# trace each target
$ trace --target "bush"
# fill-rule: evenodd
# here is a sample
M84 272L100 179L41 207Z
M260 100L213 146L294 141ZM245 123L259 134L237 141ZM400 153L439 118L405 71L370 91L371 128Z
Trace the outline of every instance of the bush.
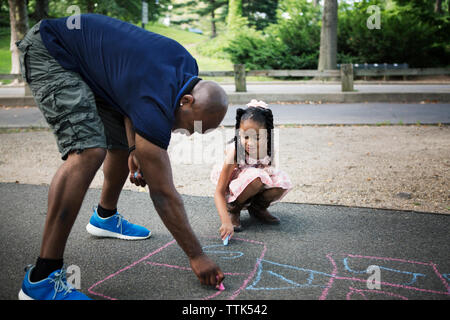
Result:
M434 13L432 5L428 1L414 2L399 0L394 1L378 0L365 0L349 4L343 1L339 2L338 25L338 46L337 63L408 63L410 67L430 67L447 66L450 54L450 43L448 33L450 29L450 17L447 11L441 15ZM320 7L315 7L306 0L280 0L277 16L278 22L269 26L261 32L247 27L242 27L227 38L222 44L223 51L227 53L233 63L245 63L248 69L316 69L319 58L321 18ZM380 6L381 29L368 29L367 20L371 14L366 11L370 5Z
M278 20L278 24L271 25L262 32L257 31L247 27L240 29L229 41L225 50L230 56L233 63L245 63L248 69L313 69L317 68L320 40L320 26L318 22L320 19L320 12L305 0L286 0L281 2L277 12Z
M340 7L338 27L338 51L346 55L352 56L355 63L407 63L412 67L422 67L445 66L448 62L448 49L445 44L448 43L448 34L443 34L444 30L449 30L448 15L441 17L435 14L430 15L426 18L418 9L409 4L403 6L394 3L388 7L386 1L370 1L370 3L366 2L355 3L354 7L344 6ZM379 29L368 29L366 23L368 17L367 8L375 3L380 9L381 24Z

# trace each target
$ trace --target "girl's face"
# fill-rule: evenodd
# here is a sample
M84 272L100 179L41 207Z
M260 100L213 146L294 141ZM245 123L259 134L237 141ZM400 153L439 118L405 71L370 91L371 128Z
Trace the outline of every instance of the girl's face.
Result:
M267 154L267 131L263 125L250 119L248 119L241 122L240 127L239 133L241 145L244 147L246 153L255 159L259 159L264 158Z

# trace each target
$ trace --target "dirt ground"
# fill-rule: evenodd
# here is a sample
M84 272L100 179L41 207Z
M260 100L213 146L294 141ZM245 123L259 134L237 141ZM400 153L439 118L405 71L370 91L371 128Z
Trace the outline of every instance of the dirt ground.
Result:
M290 175L294 187L283 200L289 202L338 205L407 210L450 214L450 126L309 126L282 128L277 128L277 138L279 167ZM32 131L0 134L0 182L11 182L31 184L49 184L55 171L62 163L52 133L48 131ZM209 177L213 164L221 159L225 142L229 137L230 130L223 128L200 137L196 134L189 137L174 133L169 151L171 158L175 185L180 193L189 195L206 196L213 196L215 186L210 182ZM103 175L100 169L90 187L101 188ZM136 187L127 181L124 188L143 192L147 189Z

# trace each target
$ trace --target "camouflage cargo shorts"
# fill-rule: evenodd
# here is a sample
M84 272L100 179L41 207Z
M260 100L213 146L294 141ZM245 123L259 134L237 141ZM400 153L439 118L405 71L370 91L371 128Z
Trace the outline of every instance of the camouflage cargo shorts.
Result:
M56 137L58 148L63 160L67 159L68 154L75 151L79 153L88 148L123 149L128 149L126 134L123 116L100 98L95 95L78 73L66 70L51 56L42 41L39 31L40 22L31 28L24 38L16 43L20 53L20 63L22 77L29 85L36 103Z

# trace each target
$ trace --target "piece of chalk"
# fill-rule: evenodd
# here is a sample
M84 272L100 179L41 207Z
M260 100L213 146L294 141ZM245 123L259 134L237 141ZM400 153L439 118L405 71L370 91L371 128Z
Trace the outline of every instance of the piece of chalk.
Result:
M225 290L225 288L223 284L223 282L221 282L218 288L218 290L223 291ZM216 276L216 280L218 280L218 276Z
M229 236L227 236L223 241L223 245L226 246L228 245L229 240Z
M138 172L135 172L134 174L134 178L137 178L138 174Z

